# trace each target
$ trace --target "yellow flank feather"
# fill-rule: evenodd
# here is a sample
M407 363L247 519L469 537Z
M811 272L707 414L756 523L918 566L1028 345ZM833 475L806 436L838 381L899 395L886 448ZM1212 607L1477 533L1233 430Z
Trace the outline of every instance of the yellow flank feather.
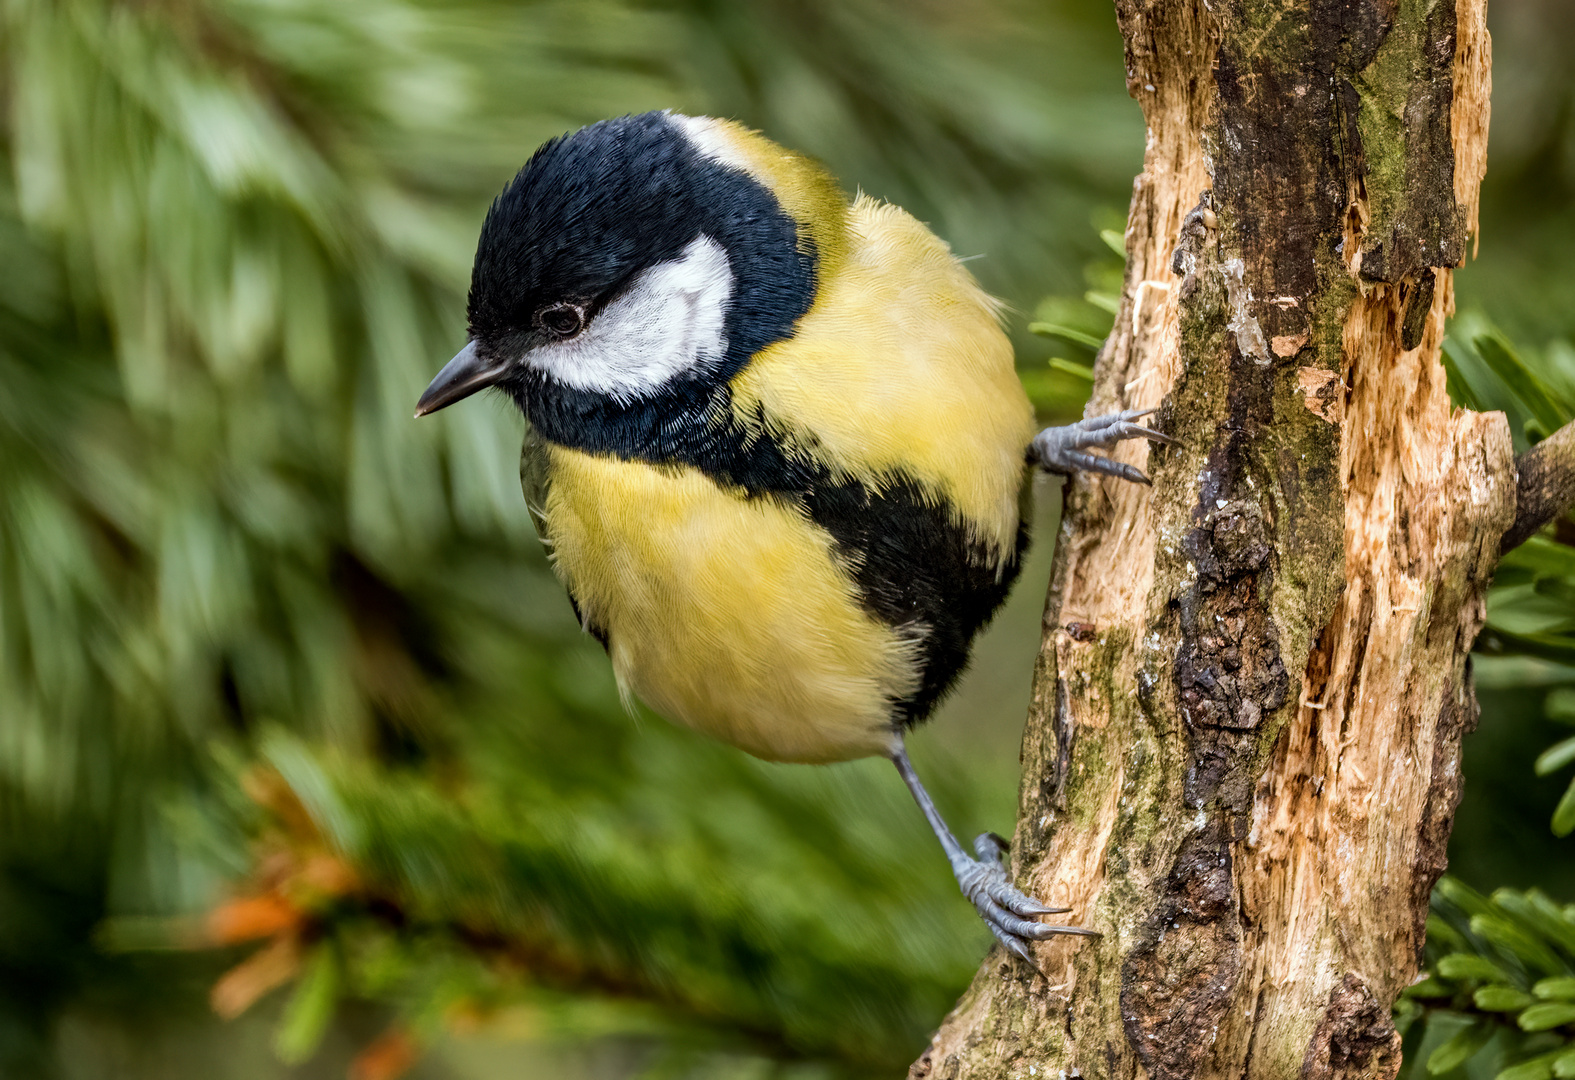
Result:
M1027 447L1033 435L1031 408L1015 372L1011 345L997 324L997 306L938 238L905 211L862 196L845 213L848 253L837 268L822 271L817 300L790 338L765 348L733 381L734 405L740 423L757 424L760 416L778 440L808 450L839 474L874 484L899 469L949 499L975 537L999 552L1011 552L1015 539Z
M588 623L607 629L609 654L620 682L662 715L772 761L824 762L888 753L893 739L891 704L914 691L918 683L918 641L906 639L862 610L848 575L839 571L830 535L807 521L800 510L768 498L745 499L689 467L656 467L549 445L537 447L546 457L534 466L527 446L527 471L543 466L552 481L542 492L541 521L555 565Z

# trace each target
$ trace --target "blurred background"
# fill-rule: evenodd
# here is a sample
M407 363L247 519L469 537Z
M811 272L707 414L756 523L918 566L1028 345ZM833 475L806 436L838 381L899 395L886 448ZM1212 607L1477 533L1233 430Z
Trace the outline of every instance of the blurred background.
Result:
M603 653L578 627L539 550L517 484L520 419L496 400L412 422L412 402L462 339L470 259L488 201L542 139L605 116L657 108L734 117L824 161L846 186L901 204L932 225L1009 306L1021 372L1046 421L1077 416L1121 280L1120 230L1144 138L1111 8L1099 0L627 0L444 3L413 0L7 0L0 20L0 1076L54 1078L810 1077L900 1075L969 979L988 943L894 771L881 761L818 769L767 765L622 709ZM1560 0L1491 5L1496 90L1479 259L1460 273L1449 373L1461 403L1508 410L1523 447L1575 411L1575 82L1566 55L1575 9ZM1466 753L1467 792L1451 848L1458 950L1476 950L1470 905L1501 886L1575 902L1574 806L1560 722L1575 718L1575 530L1538 539L1500 577L1478 672L1484 718ZM1059 496L1041 480L1035 555L960 691L912 746L955 828L1011 832L1018 753ZM1529 1050L1472 1012L1468 981L1413 1004L1431 1048L1464 1029L1477 1041L1456 1065L1485 1076Z

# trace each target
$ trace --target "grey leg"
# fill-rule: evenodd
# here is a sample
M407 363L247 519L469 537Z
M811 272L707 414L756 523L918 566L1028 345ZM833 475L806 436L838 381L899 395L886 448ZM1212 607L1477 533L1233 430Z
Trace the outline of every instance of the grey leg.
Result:
M1135 467L1082 451L1091 448L1108 449L1124 439L1144 438L1172 445L1177 441L1159 432L1132 422L1155 411L1155 409L1133 410L1082 420L1070 425L1045 429L1032 440L1029 459L1050 471L1069 475L1078 470L1100 472L1148 485L1150 480Z
M991 832L982 834L975 841L976 860L967 854L948 828L914 770L899 735L891 758L943 847L963 894L973 905L994 936L1011 952L1030 964L1034 962L1025 942L1031 940L1044 940L1058 934L1099 936L1098 932L1080 927L1047 924L1029 921L1034 916L1065 913L1071 909L1050 907L1016 889L1007 879L1001 860L1006 848L1006 842Z

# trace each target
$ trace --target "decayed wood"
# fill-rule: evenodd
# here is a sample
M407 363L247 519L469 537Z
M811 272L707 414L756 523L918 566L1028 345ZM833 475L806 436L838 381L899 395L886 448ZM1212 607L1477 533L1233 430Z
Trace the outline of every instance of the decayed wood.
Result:
M1482 594L1514 510L1515 470L1504 418L1451 410L1438 351L1457 266L1473 233L1486 144L1489 59L1482 0L1428 6L1411 0L1117 0L1132 91L1149 120L1145 170L1134 184L1123 307L1098 365L1092 412L1152 406L1178 447L1122 450L1155 478L1152 490L1081 476L1069 488L1024 748L1024 779L1014 852L1020 880L1040 896L1069 904L1105 937L1040 945L1038 974L994 952L910 1075L914 1077L1392 1077L1400 1058L1389 1007L1416 969L1429 890L1440 871L1458 789L1459 738L1476 722L1466 657L1482 618Z

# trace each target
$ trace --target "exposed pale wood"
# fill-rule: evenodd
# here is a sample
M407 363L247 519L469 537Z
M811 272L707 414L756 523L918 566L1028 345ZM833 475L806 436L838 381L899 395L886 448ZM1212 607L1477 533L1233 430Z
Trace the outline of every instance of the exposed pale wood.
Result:
M1015 851L1020 880L1106 934L1095 942L1060 939L1038 947L1039 974L995 951L910 1075L914 1077L1392 1077L1400 1061L1389 1006L1415 970L1429 891L1439 872L1459 787L1459 738L1476 722L1467 655L1483 616L1482 595L1514 511L1515 469L1505 420L1450 409L1438 353L1456 266L1474 230L1487 133L1488 45L1481 0L1428 8L1404 3L1282 5L1243 0L1117 0L1132 90L1150 124L1144 171L1133 186L1124 305L1099 363L1092 412L1160 404L1158 422L1181 446L1119 451L1155 477L1153 489L1082 477L1070 486L1024 745L1024 776Z

